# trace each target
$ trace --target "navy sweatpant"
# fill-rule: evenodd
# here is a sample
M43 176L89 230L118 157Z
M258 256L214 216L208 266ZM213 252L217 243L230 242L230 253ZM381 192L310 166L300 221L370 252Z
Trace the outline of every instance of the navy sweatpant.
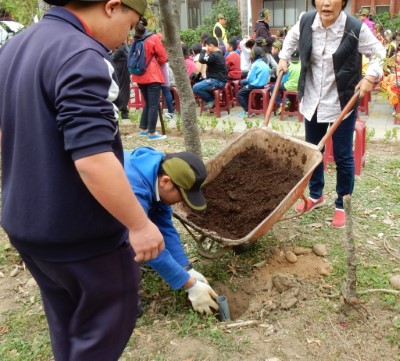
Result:
M39 285L49 326L53 352L56 361L87 361L91 360L102 361L117 361L124 349L134 329L138 310L138 291L140 275L138 265L134 260L134 252L128 242L113 252L83 261L64 263L47 262L31 258L24 254L20 254L28 268Z

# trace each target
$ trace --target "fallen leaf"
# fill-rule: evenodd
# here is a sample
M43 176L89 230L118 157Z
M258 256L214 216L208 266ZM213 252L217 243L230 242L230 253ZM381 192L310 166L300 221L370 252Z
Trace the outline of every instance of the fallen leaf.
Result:
M268 261L264 260L262 261L252 265L252 267L257 268L259 268L265 265L267 262Z
M318 345L319 346L321 346L321 341L317 339L307 339L307 343L309 344L313 344L314 343Z

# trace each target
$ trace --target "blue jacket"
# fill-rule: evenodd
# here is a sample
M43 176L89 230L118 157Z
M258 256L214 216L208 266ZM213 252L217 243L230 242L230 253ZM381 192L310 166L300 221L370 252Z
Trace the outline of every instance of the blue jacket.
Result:
M95 199L84 184L74 164L75 160L103 152L113 152L123 163L123 150L117 123L117 109L112 103L118 95L118 88L108 49L88 34L80 21L73 13L62 7L52 7L40 22L32 25L8 41L0 50L0 128L2 132L2 209L1 222L13 245L20 251L40 259L57 262L76 261L90 258L110 252L121 246L128 238L127 229L104 208Z
M160 164L165 157L165 154L150 147L141 147L131 152L124 151L124 167L131 186L135 194L151 221L158 227L164 238L165 248L156 258L148 262L151 267L175 290L181 288L187 282L190 277L188 273L183 267L190 265L182 246L179 235L172 221L172 207L164 204L156 199L156 190L158 179L158 171Z
M270 75L270 69L268 65L262 60L264 59L257 59L252 65L249 73L247 78L248 82L248 85L253 86L251 87L262 88L268 83Z

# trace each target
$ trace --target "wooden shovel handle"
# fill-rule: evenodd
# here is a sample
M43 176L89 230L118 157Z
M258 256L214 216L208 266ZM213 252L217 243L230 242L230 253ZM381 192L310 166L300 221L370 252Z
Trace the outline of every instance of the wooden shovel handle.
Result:
M267 127L269 123L270 117L272 113L275 103L276 98L279 91L280 86L282 78L283 78L283 70L281 70L278 74L278 76L275 83L273 92L272 93L264 119L264 126Z
M357 101L359 98L360 94L360 90L358 89L343 109L337 119L332 123L327 132L321 140L317 147L321 152L325 145L328 140L333 134L337 128L341 123L345 117L354 106Z

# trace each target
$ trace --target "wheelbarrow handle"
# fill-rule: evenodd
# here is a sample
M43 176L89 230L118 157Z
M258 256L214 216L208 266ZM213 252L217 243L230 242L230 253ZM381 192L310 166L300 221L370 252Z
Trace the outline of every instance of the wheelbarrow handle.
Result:
M321 140L317 147L321 152L325 145L328 140L333 134L337 128L341 123L345 117L354 106L358 100L360 96L360 89L358 89L343 109L337 119L332 123L327 132Z
M280 70L274 86L274 89L271 96L264 119L264 126L267 127L269 123L270 119L275 103L277 95L279 91L280 86L283 76L283 70Z

